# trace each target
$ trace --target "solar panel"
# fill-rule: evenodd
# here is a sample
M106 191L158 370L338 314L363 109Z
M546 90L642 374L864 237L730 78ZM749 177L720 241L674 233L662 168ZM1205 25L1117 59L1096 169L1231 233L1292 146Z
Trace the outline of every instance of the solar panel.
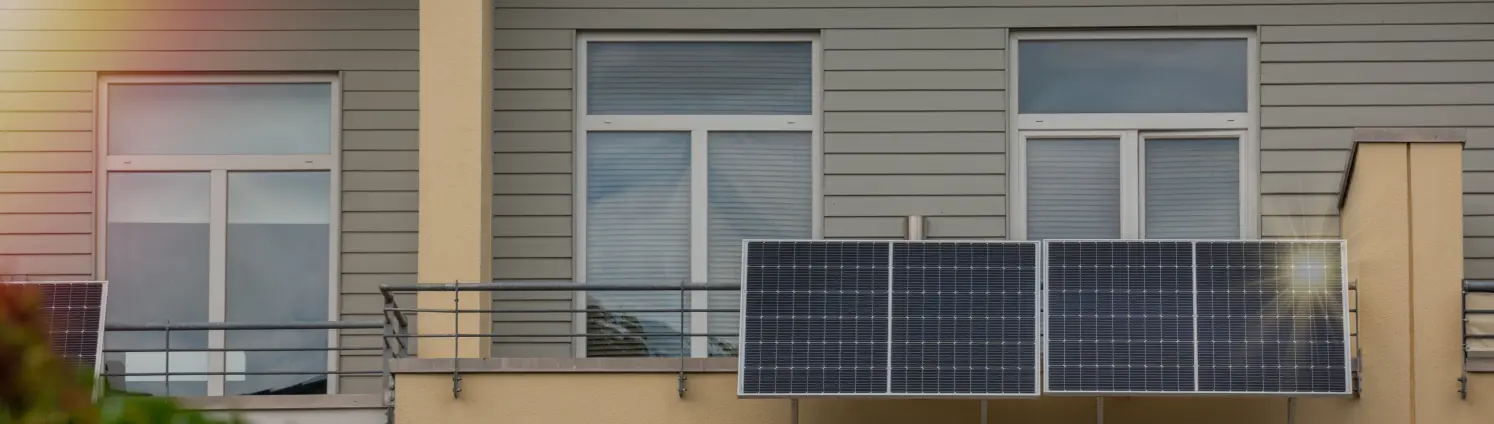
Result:
M4 284L24 285L37 289L42 297L42 317L50 325L49 338L53 352L80 368L97 371L104 309L104 300L108 289L104 282L5 282Z
M739 390L741 396L888 396L1037 395L1037 244L1033 242L913 242L891 241L748 241L744 242L742 338Z
M1346 332L1342 248L1341 242L1198 242L1197 247L1198 284L1199 390L1205 392L1250 393L1346 393L1350 391Z
M894 242L892 291L891 392L897 394L994 395L1036 395L1038 374L1037 353L1037 243L945 242Z
M1098 393L1348 394L1350 382L1342 241L1085 241L1051 240L1046 242L1046 391L1061 393Z
M1191 244L1186 242L1086 242L1047 242L1047 366L1046 392L1098 392L1129 393L1193 391L1195 386L1194 340L1192 306Z
M741 394L846 395L886 393L888 377L888 299L890 244L883 242L747 241L744 249L743 310L739 382Z

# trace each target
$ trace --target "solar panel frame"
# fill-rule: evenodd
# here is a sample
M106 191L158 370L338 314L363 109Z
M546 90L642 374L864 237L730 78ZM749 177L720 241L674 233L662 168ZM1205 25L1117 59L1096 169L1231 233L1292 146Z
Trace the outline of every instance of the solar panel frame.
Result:
M1041 384L1043 394L1085 396L1125 395L1146 396L1278 396L1301 397L1329 397L1353 395L1353 380L1351 338L1348 271L1347 261L1349 254L1346 240L1336 239L1290 239L1268 240L1214 239L1043 239L1040 255L1043 261L1042 286L1041 293L1043 307L1040 311L1042 325L1041 336L1043 340L1041 349L1043 378ZM1158 242L1175 243L1182 242L1192 244L1193 292L1194 350L1195 378L1194 391L1055 391L1050 388L1051 377L1048 350L1051 341L1050 316L1048 269L1049 244L1067 242L1123 243L1128 242ZM1337 244L1339 256L1340 306L1344 350L1343 355L1345 390L1341 392L1274 392L1252 391L1204 391L1199 381L1199 347L1197 284L1197 244L1202 243L1252 243L1266 243Z
M739 342L745 346L738 351L738 376L737 393L739 398L889 398L912 399L987 398L1035 398L1042 394L1044 345L1043 328L1045 318L1042 313L1045 297L1042 287L1046 271L1044 250L1041 241L1009 240L925 240L879 239L824 240L804 239L743 239L742 244L742 258L740 270L741 290L739 309ZM888 297L887 390L880 393L745 393L746 352L745 345L748 340L746 333L748 313L747 281L749 244L759 242L873 243L886 243L888 250L887 275L887 289ZM1034 294L1033 367L1034 378L1031 393L892 393L892 317L895 300L892 295L895 275L894 269L896 244L937 243L1021 244L1030 245L1034 254L1033 285Z
M109 288L107 281L5 281L0 284L21 284L34 286L76 284L94 284L99 286L100 293L99 298L97 323L93 356L92 376L96 381L103 371L104 359L103 351L107 312Z

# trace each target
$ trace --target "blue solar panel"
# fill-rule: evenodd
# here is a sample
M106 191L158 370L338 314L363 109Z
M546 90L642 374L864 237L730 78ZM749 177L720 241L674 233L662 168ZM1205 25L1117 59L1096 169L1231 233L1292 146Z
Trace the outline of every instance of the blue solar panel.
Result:
M35 289L41 298L42 317L49 327L49 343L53 352L79 368L96 371L98 364L100 334L102 329L104 298L106 294L106 283L96 281L84 282L4 282Z
M1200 391L1239 393L1344 393L1349 391L1346 329L1344 325L1345 307L1341 242L1199 242L1197 246Z
M1193 307L1191 244L1186 242L1144 242L1076 241L1072 242L1048 242L1047 247L1047 296L1049 308L1047 322L1047 390L1053 392L1172 392L1193 391L1195 386Z
M1348 394L1350 390L1342 241L1075 241L1051 240L1046 243L1047 332L1046 337L1047 391L1086 393Z
M885 393L887 389L888 361L888 279L890 244L883 242L764 241L747 243L745 248L743 330L739 384L742 395L845 395Z
M892 371L891 392L913 394L988 394L1035 395L1037 391L1037 243L915 242L894 244L892 308Z
M753 396L873 395L933 397L968 395L1037 395L1038 243L1023 242L748 241L745 248L743 338L739 395Z

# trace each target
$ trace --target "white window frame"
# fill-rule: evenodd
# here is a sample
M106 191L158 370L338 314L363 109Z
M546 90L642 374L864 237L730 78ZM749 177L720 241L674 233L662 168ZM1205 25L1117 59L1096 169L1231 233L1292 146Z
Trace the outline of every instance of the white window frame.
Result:
M1148 138L1205 138L1238 137L1240 149L1240 239L1259 238L1259 83L1258 36L1256 30L1162 30L1067 31L1063 32L1012 32L1008 41L1009 68L1008 73L1008 123L1013 132L1010 155L1008 235L1015 240L1027 240L1026 142L1030 138L1116 138L1121 142L1122 202L1121 218L1122 238L1132 239L1144 237L1144 186L1142 163L1142 142ZM1128 39L1244 39L1247 45L1247 111L1242 113L1095 113L1073 114L1021 114L1019 108L1019 42L1027 40L1124 40Z
M98 96L96 161L99 165L96 173L97 213L95 217L96 253L95 271L99 279L107 281L108 175L114 171L159 172L183 171L208 173L210 180L210 193L209 318L209 322L224 322L226 315L226 263L228 175L235 171L328 171L330 182L328 277L328 321L336 321L339 315L341 181L341 78L334 74L242 74L238 75L108 75L100 77L97 88ZM331 113L329 153L310 155L109 155L109 96L111 85L149 84L186 85L195 84L263 84L267 83L326 83L331 85ZM339 330L328 329L327 394L337 394L340 388L339 367ZM226 389L226 375L207 376L207 396L223 396ZM210 372L226 372L226 351L207 352ZM222 330L208 331L208 349L226 348L226 332Z
M587 167L587 134L592 131L689 132L691 136L691 159L690 280L694 283L708 282L708 133L716 131L759 132L811 132L811 234L814 239L822 238L823 205L822 196L822 89L821 46L818 35L805 34L605 33L601 34L581 34L577 36L576 111L574 193L574 273L576 282L584 284L586 279ZM587 115L587 45L591 42L811 42L811 115ZM708 357L708 338L690 337L689 353L691 357ZM690 312L690 333L706 332L708 312ZM690 309L707 309L709 292L693 291L689 297ZM577 335L587 334L587 317L585 312L576 312L573 319L573 329ZM573 352L576 357L587 357L587 337L579 336L573 339ZM586 310L585 292L575 292L573 300L574 310Z

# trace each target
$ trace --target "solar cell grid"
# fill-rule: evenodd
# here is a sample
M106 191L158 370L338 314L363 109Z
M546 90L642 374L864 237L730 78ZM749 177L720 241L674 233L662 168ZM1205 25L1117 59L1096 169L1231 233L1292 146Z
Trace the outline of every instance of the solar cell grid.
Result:
M1045 352L1048 366L1047 390L1058 392L1166 392L1192 391L1194 387L1194 351L1192 308L1191 245L1185 242L1065 242L1047 244L1048 348Z
M742 394L802 394L806 395L883 393L887 386L888 277L890 246L886 243L862 242L827 243L807 241L750 242L745 246L743 329L740 383Z
M1304 243L1222 243L1200 242L1197 247L1198 255L1200 391L1213 392L1302 393L1339 393L1348 391L1342 262L1340 242Z
M81 369L94 369L97 365L105 289L105 282L7 282L3 284L23 285L36 289L41 296L42 318L49 326L49 340L53 352Z
M1033 395L1037 394L1037 246L1034 242L778 241L748 241L744 249L743 343L739 393L745 396L883 395L887 396Z
M1037 245L1028 243L894 243L892 298L892 364L891 391L895 393L954 394L1036 394Z
M1047 295L1046 388L1052 392L1094 393L1350 394L1342 241L1082 241L1050 240L1044 245L1047 253Z

